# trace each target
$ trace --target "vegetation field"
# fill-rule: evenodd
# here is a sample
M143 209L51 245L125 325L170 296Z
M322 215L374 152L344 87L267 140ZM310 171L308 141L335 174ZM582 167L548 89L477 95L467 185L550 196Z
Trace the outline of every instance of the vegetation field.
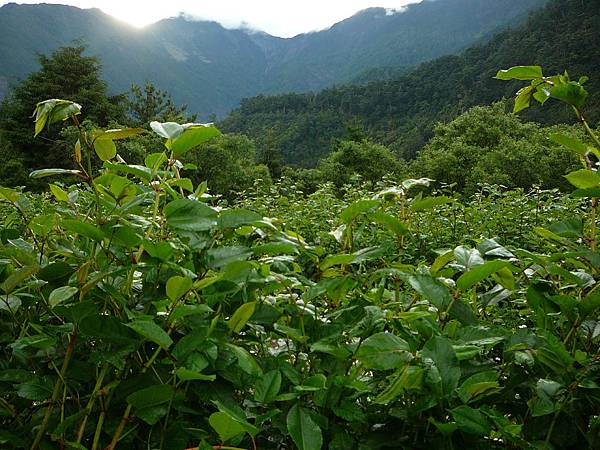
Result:
M494 107L477 109L441 129L422 156L451 162L452 154L467 156L455 142L479 141L499 147L495 159L506 155L510 138L516 151L543 143L557 155L547 167L567 170L568 194L561 177L543 183L553 188L536 186L532 175L541 171L547 151L535 158L527 189L479 183L463 162L463 176L444 184L428 178L402 178L402 172L419 168L389 167L387 150L361 139L343 141L321 168L321 175L289 172L276 183L265 182L276 165L271 158L262 166L244 166L235 156L243 136L222 136L214 125L152 121L151 134L144 128L103 129L79 120L83 107L73 101L52 99L38 103L31 133L41 137L64 121L72 125L59 134L70 146L71 168L39 168L30 174L33 189L49 188L40 194L3 186L0 190L2 218L0 234L0 444L6 449L285 449L486 448L575 449L600 447L600 303L596 219L600 177L594 168L600 154L600 142L585 117L585 78L574 82L567 75L545 76L538 66L521 66L498 72L497 79L527 81L514 100L516 112L531 104L560 101L570 106L581 126L545 129L526 124ZM215 195L193 171L237 165L243 192ZM361 157L372 159L371 172L352 168ZM508 173L518 159L496 163ZM472 168L486 174L484 158ZM512 134L497 131L508 120ZM130 165L125 156L143 160ZM450 177L452 163L441 170Z

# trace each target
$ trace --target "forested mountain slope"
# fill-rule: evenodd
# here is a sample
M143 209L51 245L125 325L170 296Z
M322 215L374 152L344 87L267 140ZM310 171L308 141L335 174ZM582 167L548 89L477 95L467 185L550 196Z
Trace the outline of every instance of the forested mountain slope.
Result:
M9 84L24 78L37 68L36 53L46 54L79 38L88 46L90 54L100 57L103 65L103 75L114 93L126 91L132 82L152 81L161 88L172 93L176 102L189 104L190 110L206 117L213 113L222 116L236 106L242 98L262 93L299 92L319 89L351 80L365 71L380 66L411 66L438 56L459 51L512 22L523 20L531 9L542 5L547 0L425 0L395 13L379 8L368 9L323 31L304 34L286 40L260 32L227 29L212 21L189 21L182 17L167 19L141 29L133 28L95 9L85 10L67 6L42 4L36 5L8 4L0 8L0 97L6 94Z
M262 96L243 100L240 107L220 124L225 131L244 133L256 139L259 144L272 129L286 162L303 166L312 166L329 151L332 138L346 136L348 126L363 128L367 136L394 149L401 155L408 158L413 157L431 135L435 123L453 118L473 105L487 104L512 95L519 85L492 79L498 69L519 65L540 64L550 73L568 69L573 76L589 75L589 91L593 94L588 102L591 121L598 121L600 115L600 0L553 0L546 7L535 13L522 25L498 34L488 43L472 46L459 56L445 56L422 65L412 72L391 80L376 81L360 86L344 86L327 89L315 94L292 94L268 97ZM571 113L562 106L548 104L542 108L534 107L527 117L544 122L571 121Z

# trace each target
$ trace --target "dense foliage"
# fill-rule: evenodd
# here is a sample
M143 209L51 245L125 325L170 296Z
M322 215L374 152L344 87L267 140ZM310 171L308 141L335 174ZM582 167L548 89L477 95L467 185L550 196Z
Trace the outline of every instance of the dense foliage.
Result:
M330 151L332 140L345 136L347 124L358 121L364 126L370 139L389 148L404 159L412 159L431 137L436 123L451 120L474 105L486 105L512 93L515 84L506 85L492 78L497 68L518 63L542 62L552 71L562 71L568 66L574 75L593 74L600 72L600 35L597 30L600 19L600 0L552 0L545 8L534 12L525 24L498 34L488 43L472 46L459 56L445 56L424 64L410 73L391 80L376 81L360 86L341 86L324 90L315 94L289 94L277 96L260 96L243 100L240 107L219 125L224 131L243 133L255 140L260 151L266 128L275 128L285 162L306 167L313 166ZM570 112L561 105L549 105L544 109L530 113L526 116L547 123L571 122ZM590 83L589 113L591 122L595 124L600 118L600 78L592 76Z
M35 178L66 175L77 177L81 183L67 187L52 183L49 194L35 195L0 187L3 218L0 235L0 437L3 448L146 449L319 449L450 448L597 448L600 444L600 353L600 307L596 221L600 180L594 164L600 160L600 141L586 120L584 78L574 82L566 75L544 76L540 67L528 65L498 72L497 79L530 81L516 96L515 111L527 108L532 101L560 100L573 109L589 141L554 131L548 138L578 155L584 167L565 176L577 191L565 198L556 191L506 192L496 186L485 186L469 200L456 198L450 185L432 193L432 180L391 178L362 185L355 179L341 187L325 186L308 197L287 181L274 186L255 185L233 208L207 194L206 185L181 176L193 168L185 163L199 143L227 146L227 138L211 125L152 122L151 128L163 141L166 150L145 155L143 164L128 164L118 155L115 142L142 135L145 129L87 129L77 121L82 106L57 98L37 104L35 134L43 134L44 126L70 119L80 135L72 153L77 169L41 169L30 174ZM360 151L365 142L343 143L339 151Z

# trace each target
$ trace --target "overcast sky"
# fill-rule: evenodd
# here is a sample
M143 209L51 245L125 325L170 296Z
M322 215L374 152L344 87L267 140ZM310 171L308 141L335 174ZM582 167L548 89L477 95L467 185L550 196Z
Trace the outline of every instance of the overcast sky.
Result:
M350 16L362 9L375 6L398 9L409 3L414 3L421 0L245 0L72 0L56 1L48 0L43 3L57 3L68 4L84 8L97 7L105 12L137 26L142 26L167 17L175 16L181 11L198 18L218 21L227 27L236 27L244 23L253 28L265 31L276 36L289 37L300 33L327 28L333 24ZM42 3L39 1L17 1L17 3ZM0 0L0 6L9 2Z

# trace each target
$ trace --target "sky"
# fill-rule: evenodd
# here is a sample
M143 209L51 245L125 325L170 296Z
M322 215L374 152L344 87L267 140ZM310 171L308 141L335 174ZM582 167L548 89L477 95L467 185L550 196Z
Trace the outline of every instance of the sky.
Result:
M214 20L229 28L235 28L243 24L250 28L265 31L275 36L290 37L305 32L325 29L363 9L376 6L394 9L401 9L403 5L421 0L250 0L71 0L57 1L47 0L43 3L60 3L86 8L96 7L111 15L136 26L143 26L165 18L175 16L182 12L199 19ZM12 0L18 3L42 3L38 1ZM0 0L0 6L9 2Z

